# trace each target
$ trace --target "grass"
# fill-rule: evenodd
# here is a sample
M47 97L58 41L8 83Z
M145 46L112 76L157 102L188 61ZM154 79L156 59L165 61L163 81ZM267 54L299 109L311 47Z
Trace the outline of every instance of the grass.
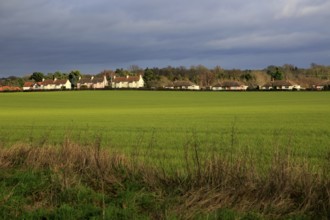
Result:
M33 219L38 218L59 219L95 218L106 219L110 216L119 219L219 219L307 219L312 218L325 219L329 215L330 125L330 105L328 92L197 92L121 91L71 91L65 92L15 93L0 94L0 218L16 218Z
M187 152L191 157L184 161L184 171L169 172L163 167L151 166L143 161L136 162L134 158L101 149L98 141L89 146L81 146L68 141L64 146L38 148L26 146L17 146L7 149L0 149L0 217L4 219L18 218L23 219L84 219L88 218L99 219L232 219L325 219L329 216L330 204L330 184L329 173L314 173L310 171L308 163L298 163L291 160L288 154L274 154L267 174L260 173L255 167L253 161L243 155L237 155L234 163L227 158L216 155L206 160L199 157L199 151L191 151Z

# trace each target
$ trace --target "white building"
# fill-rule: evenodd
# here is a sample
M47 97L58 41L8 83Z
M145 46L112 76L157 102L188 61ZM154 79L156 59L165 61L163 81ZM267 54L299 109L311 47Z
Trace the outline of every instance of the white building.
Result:
M114 76L112 81L111 84L112 88L140 88L144 87L144 81L141 75L137 76L128 76L128 75L125 77L118 77Z
M71 82L67 79L64 79L60 80L54 80L55 88L56 90L63 89L71 89Z
M189 90L200 90L200 89L199 85L197 85L193 83L190 81L174 81L173 83L173 87L174 89Z
M213 86L212 85L212 90L217 91L225 90L234 91L242 91L247 90L248 86L247 86L240 82L236 81L226 81L224 82L218 83Z
M84 88L87 89L102 89L108 86L108 80L107 80L105 75L102 77L95 77L93 76L89 78L83 78L79 79L78 83L77 84L77 88L80 89Z
M266 84L261 87L261 90L300 90L301 88L301 86L295 83L285 80L277 80L270 82Z

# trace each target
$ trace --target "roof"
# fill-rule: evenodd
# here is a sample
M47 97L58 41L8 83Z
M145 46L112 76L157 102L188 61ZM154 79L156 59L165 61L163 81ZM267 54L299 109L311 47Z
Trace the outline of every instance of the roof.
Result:
M23 86L24 87L34 87L32 86L36 83L32 82L25 82Z
M104 82L104 78L93 78L91 81L94 83L100 83Z
M53 83L56 85L59 85L66 84L68 80L66 79L60 79L62 80L57 80Z
M239 87L244 85L244 84L238 81L226 81L222 82L221 83L219 82L212 87Z
M190 81L177 81L173 82L174 87L180 87L185 86L185 87L189 86L193 86L194 84Z
M48 80L44 80L42 83L41 81L41 85L47 86L48 85L54 84L54 80L49 79Z
M92 80L89 78L83 78L79 80L78 83L83 84L92 83Z
M292 86L295 84L287 80L274 80L276 81L269 82L262 86L265 87L270 87L274 86L278 87L283 86Z

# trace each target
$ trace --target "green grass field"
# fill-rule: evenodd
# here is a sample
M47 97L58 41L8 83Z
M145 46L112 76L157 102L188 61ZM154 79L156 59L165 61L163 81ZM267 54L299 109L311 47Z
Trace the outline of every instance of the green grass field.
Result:
M6 146L17 142L30 143L39 141L45 144L61 144L66 137L82 143L91 143L97 137L102 139L102 146L112 148L119 151L130 152L134 149L154 153L153 157L165 152L169 157L175 156L187 145L192 142L198 143L200 151L207 151L216 149L222 152L251 151L265 155L274 151L274 147L289 148L299 157L307 157L311 160L318 160L329 152L330 132L330 93L324 92L191 92L157 91L72 91L68 92L12 93L0 94L0 123L1 145Z
M329 216L330 116L330 93L326 92L191 92L169 91L69 91L65 92L0 93L0 219L214 219L325 219Z

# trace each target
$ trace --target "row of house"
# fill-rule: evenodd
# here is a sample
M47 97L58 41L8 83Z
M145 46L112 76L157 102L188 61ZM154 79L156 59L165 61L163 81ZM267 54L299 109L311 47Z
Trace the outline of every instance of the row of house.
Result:
M224 90L238 91L247 90L248 86L242 83L243 82L233 81L227 81L223 82L220 82L211 87L211 89L215 91Z
M237 90L235 91L242 90L247 90L248 86L247 86L240 82L236 81L227 81L223 82L219 82L216 84L208 88L215 91L226 90ZM175 81L164 87L166 89L171 89L190 90L199 90L201 89L200 86L195 84L190 81Z
M224 82L219 82L208 88L209 90L218 91L243 91L248 89L248 86L241 82L237 81L222 81ZM274 81L266 84L258 88L261 90L299 90L301 89L300 85L284 80L280 80L282 81ZM166 89L171 89L192 90L200 90L199 86L189 81L176 81L172 83L171 84L164 87Z
M96 77L80 78L77 83L76 87L79 89L102 89L108 87L116 89L128 88L132 89L143 88L145 84L142 76L141 75L137 76L129 76L121 77L113 76L108 80L106 76L100 77ZM55 78L54 80L44 80L41 82L26 82L23 87L23 90L63 90L72 88L70 81L66 79L59 79L61 80ZM261 86L258 86L259 90L300 90L303 88L298 84L288 80L275 80L277 81L272 81ZM217 91L243 91L248 89L248 86L241 82L237 81L222 81L224 82L219 82L207 88L207 89ZM200 86L186 80L187 81L174 81L163 87L164 89L189 90L201 90ZM330 87L330 81L327 81L313 85L311 89L318 90L322 90L326 87Z
M100 77L93 77L95 76L90 77L80 78L75 86L79 89L103 89L107 87L118 88L140 88L144 87L144 82L142 76L135 76L117 77L115 76L111 77L110 82L107 80L106 76ZM24 91L33 90L67 90L72 88L71 82L67 79L56 79L50 80L52 79L44 80L41 82L25 82L23 88Z
M267 83L261 87L261 90L300 90L301 88L301 86L293 82L286 80L276 80L278 81L274 81Z
M44 80L41 82L25 82L23 86L23 90L25 91L32 90L50 90L71 89L71 84L69 80L65 79L61 79L59 80L55 78L54 80L49 80L51 79L45 80Z
M195 84L190 81L175 81L170 83L163 88L168 89L172 89L189 90L200 90L200 87L199 86Z

